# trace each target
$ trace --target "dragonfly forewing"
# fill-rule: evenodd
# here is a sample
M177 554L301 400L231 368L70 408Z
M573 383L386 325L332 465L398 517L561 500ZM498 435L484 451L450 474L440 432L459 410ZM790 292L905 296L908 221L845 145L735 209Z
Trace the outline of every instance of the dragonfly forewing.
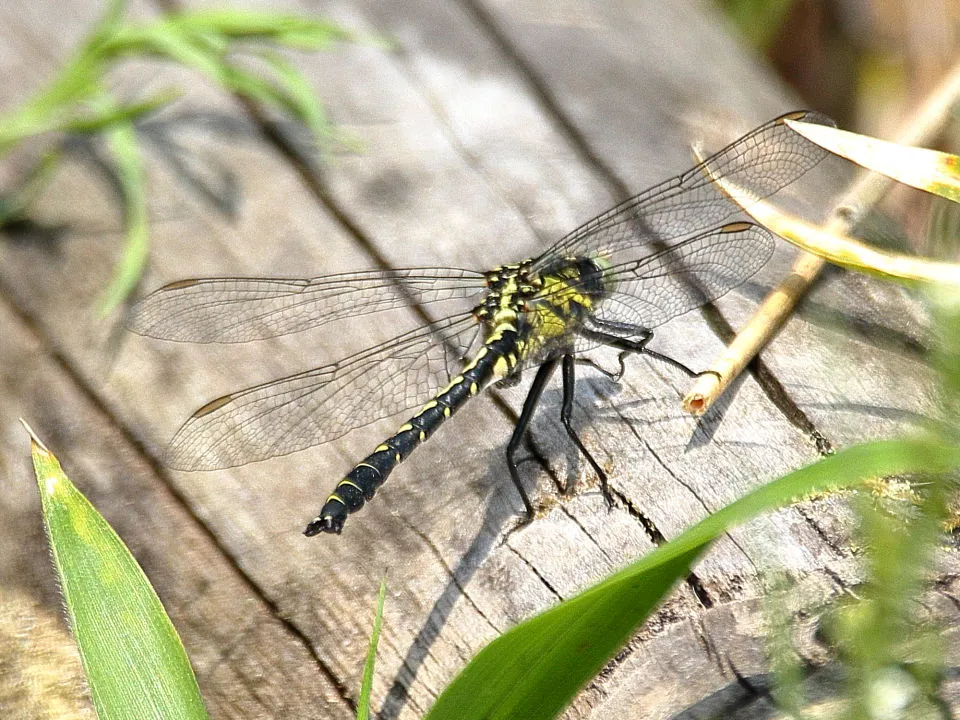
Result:
M267 338L306 330L344 319L416 305L448 304L478 296L485 290L483 273L454 268L407 268L402 269L341 274L309 279L281 278L243 278L231 277L194 279L175 282L154 291L135 306L127 319L128 328L139 334L166 340L200 343L235 343ZM441 313L446 316L463 307Z

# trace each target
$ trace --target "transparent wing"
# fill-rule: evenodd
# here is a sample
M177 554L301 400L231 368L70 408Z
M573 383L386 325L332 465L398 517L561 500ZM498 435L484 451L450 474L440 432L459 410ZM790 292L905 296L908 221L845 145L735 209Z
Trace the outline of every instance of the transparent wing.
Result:
M427 402L462 366L464 357L475 345L480 327L474 315L465 313L416 330L332 364L235 392L213 401L196 411L183 425L170 443L164 462L180 470L208 470L234 466L289 453L338 438L350 430Z
M591 327L591 320L596 319L595 329L616 333L611 328L618 325L631 330L650 330L678 316L720 297L752 276L771 258L775 245L774 236L765 229L748 221L728 224L693 237L644 257L608 267L604 272L605 285L614 288L585 320L587 327ZM583 352L597 346L597 342L578 334L575 338L559 338L560 342L572 342L575 352ZM525 316L535 328L534 334L542 333L552 337L558 333L536 326L542 317L549 321L553 315L531 312ZM528 357L525 366L539 362L557 348L549 345ZM549 304L550 294L543 297Z
M129 328L138 334L169 340L202 343L224 343L243 342L301 331L341 319L418 304L425 305L470 297L485 290L483 274L472 271L452 268L409 268L333 275L311 279L217 278L182 280L163 287L147 296L132 308L127 323Z
M711 175L729 178L733 185L745 188L755 199L768 197L796 180L820 162L828 153L793 131L784 123L784 119L795 119L818 124L833 125L833 121L818 112L796 112L773 120L757 128L688 171L653 187L600 215L567 235L536 260L532 268L540 273L567 258L579 256L604 257L616 264L641 258L653 250L651 244L668 245L689 236L717 226L740 214L737 206L714 185Z
M615 322L630 322L651 329L720 297L744 282L768 262L773 253L775 242L770 232L752 223L736 222L698 235L641 259L613 266L604 273L614 280L615 289L593 314L600 319Z

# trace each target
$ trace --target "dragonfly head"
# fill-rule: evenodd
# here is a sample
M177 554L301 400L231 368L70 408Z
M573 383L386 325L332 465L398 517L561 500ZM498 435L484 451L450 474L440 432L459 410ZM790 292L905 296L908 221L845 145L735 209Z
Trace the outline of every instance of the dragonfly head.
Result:
M600 256L591 257L581 256L574 260L581 280L578 284L580 290L595 300L599 300L607 296L616 289L616 282L611 272L612 264L607 258Z

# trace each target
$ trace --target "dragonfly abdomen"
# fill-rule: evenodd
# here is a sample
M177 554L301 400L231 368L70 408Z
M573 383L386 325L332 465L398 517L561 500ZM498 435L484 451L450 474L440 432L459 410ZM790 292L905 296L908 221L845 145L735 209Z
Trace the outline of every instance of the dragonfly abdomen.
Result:
M308 524L304 534L310 537L321 532L340 533L348 515L362 508L365 503L373 498L377 490L386 480L389 475L414 449L427 440L438 427L464 404L497 377L509 374L519 362L517 348L517 331L513 326L508 325L494 331L476 355L455 378L415 415L350 471L338 484L327 500L317 518Z

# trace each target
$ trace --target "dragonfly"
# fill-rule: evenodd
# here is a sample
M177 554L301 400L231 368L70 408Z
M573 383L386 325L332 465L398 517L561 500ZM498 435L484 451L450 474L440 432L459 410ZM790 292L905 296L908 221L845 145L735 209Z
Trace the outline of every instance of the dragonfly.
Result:
M548 381L559 365L562 379L561 422L567 435L595 472L606 493L607 476L571 426L577 367L585 352L602 345L620 351L621 374L625 354L644 354L673 365L692 376L698 375L685 365L648 347L656 327L718 298L753 276L770 259L776 242L771 232L745 219L737 204L714 184L715 177L728 180L727 186L745 188L753 201L773 195L815 167L828 154L789 129L785 119L833 125L824 115L800 110L765 123L695 166L617 205L575 229L537 257L483 271L444 267L419 267L334 274L310 279L224 277L181 280L157 289L131 308L127 326L143 336L193 343L240 343L297 332L349 318L413 306L436 311L421 326L335 362L228 394L199 407L175 434L163 458L170 468L191 471L222 469L283 455L334 440L358 427L419 407L402 426L341 478L304 534L341 533L348 516L369 503L392 471L459 409L490 385L515 385L524 370L537 368L506 451L507 468L530 520L536 510L521 481L516 456Z

